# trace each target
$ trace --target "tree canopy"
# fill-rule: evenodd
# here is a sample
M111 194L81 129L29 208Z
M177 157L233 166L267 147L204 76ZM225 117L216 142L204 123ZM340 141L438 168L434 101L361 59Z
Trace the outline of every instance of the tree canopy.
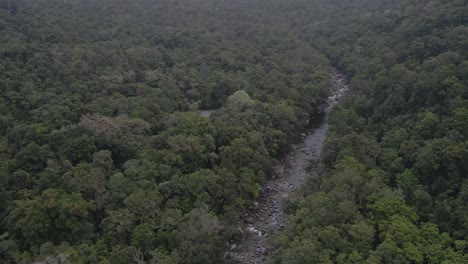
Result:
M180 0L100 0L0 0L0 263L28 263L44 261L68 263L222 263L226 241L236 237L239 218L251 200L258 197L262 184L271 177L274 164L298 140L308 124L316 122L328 96L330 64L343 70L351 80L352 92L330 115L328 132L321 163L320 186L307 191L291 208L290 225L275 239L274 260L278 263L466 263L468 250L468 150L466 138L468 134L468 52L467 6L464 0L351 0L254 0L250 1ZM199 116L197 110L217 109L210 117Z

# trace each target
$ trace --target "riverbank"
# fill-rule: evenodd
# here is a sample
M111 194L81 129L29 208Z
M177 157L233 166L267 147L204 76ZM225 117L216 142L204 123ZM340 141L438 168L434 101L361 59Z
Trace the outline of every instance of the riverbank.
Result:
M285 157L284 161L277 169L277 175L265 184L257 201L253 203L253 207L244 216L244 223L240 230L243 236L241 240L231 244L231 248L226 252L225 257L230 263L269 263L269 254L271 250L269 240L276 232L284 227L287 221L284 211L285 207L285 199L298 191L308 178L316 174L317 170L316 166L309 166L312 164L318 164L322 148L324 144L326 131L328 127L327 116L329 112L343 97L349 89L349 86L345 75L336 69L332 69L330 78L331 84L331 90L325 109L325 117L322 122L307 132L302 142L294 146L292 151Z

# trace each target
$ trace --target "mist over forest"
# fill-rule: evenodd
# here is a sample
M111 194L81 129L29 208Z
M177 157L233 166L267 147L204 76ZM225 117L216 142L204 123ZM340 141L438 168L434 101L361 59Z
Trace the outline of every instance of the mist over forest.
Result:
M152 263L156 264L267 263L297 264L314 263L412 263L468 264L468 6L466 0L77 0L0 0L0 263ZM318 161L305 160L308 178L295 193L279 201L284 219L251 256L242 254L253 235L243 230L270 219L251 219L245 215L261 213L254 205L270 195L266 186L294 169L285 165L304 138L325 123L327 129ZM331 110L330 103L336 94L336 75L349 90Z

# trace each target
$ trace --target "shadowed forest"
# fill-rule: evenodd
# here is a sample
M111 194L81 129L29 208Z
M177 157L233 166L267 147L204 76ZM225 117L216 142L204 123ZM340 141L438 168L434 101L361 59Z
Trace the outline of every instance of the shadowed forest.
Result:
M230 242L240 238L238 227L249 204L261 194L263 184L275 175L275 168L308 127L319 122L330 92L330 72L333 66L347 74L351 88L348 96L334 108L328 120L329 128L319 166L320 170L299 194L287 200L288 225L272 239L271 263L318 263L468 263L468 6L465 0L105 0L0 0L0 263L118 263L197 264L230 262L223 256ZM210 117L200 116L199 110L217 109Z

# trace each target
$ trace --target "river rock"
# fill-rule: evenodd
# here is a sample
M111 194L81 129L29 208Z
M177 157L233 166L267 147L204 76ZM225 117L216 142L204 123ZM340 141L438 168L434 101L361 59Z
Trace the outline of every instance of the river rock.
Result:
M321 150L327 127L325 125L317 127L307 133L303 134L303 143L294 145L291 154L287 156L275 172L278 177L270 180L264 187L260 193L260 197L257 204L251 203L249 214L242 218L250 226L245 229L247 235L242 237L242 241L238 241L236 251L238 263L265 263L269 261L267 257L270 253L269 244L267 239L280 230L285 230L283 206L284 199L291 195L301 187L314 173L310 173L310 171L317 171ZM331 75L331 81L332 85L331 94L327 103L321 106L320 109L326 116L333 107L345 94L349 88L344 76L335 69L333 69ZM327 120L325 115L324 122Z

